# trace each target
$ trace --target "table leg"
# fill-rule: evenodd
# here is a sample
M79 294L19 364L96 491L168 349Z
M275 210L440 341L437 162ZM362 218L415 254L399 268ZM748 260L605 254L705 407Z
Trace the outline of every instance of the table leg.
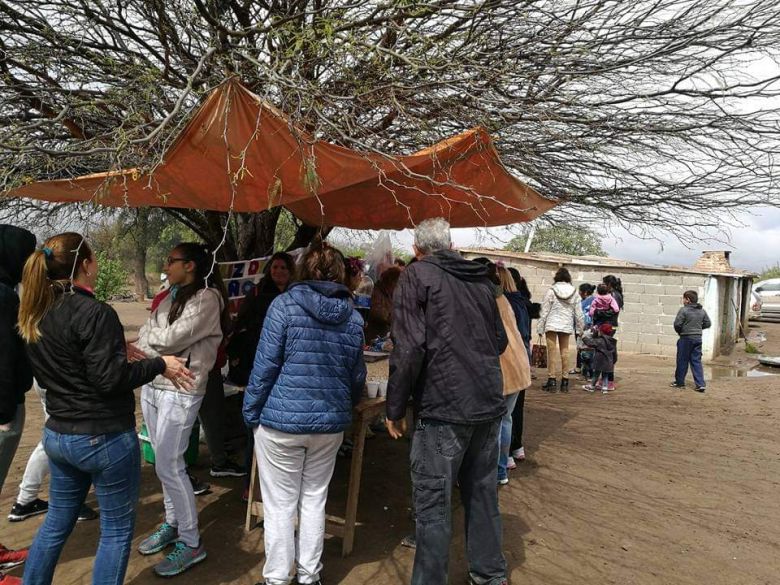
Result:
M358 432L352 455L347 502L343 544L342 549L342 556L346 557L352 552L353 548L356 519L362 470L362 466L365 442L369 418L361 414L358 423Z
M252 518L254 510L254 501L255 485L257 477L257 460L254 452L253 452L249 487L245 525L245 531L248 532L252 529Z

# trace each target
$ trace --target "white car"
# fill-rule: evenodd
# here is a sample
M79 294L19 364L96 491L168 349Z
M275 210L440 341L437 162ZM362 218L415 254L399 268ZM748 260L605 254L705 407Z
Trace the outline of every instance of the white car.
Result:
M748 315L749 320L759 320L761 317L761 311L763 302L761 295L757 292L751 291L750 301L750 305Z
M760 311L761 316L761 320L780 321L780 278L773 278L756 283L753 288L753 292L758 294L761 298L762 304Z

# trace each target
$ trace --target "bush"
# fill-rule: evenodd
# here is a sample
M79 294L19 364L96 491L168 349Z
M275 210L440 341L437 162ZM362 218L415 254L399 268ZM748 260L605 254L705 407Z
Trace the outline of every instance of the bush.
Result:
M763 272L760 275L757 280L757 282L774 278L780 278L780 263L773 266L764 268Z
M96 255L98 262L98 276L95 288L95 296L98 300L106 302L125 294L127 290L128 272L125 270L120 261L110 258L105 252L98 252Z

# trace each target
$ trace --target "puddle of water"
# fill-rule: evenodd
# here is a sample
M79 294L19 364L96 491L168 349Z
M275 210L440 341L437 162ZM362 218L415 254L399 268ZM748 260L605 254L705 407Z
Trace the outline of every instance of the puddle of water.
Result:
M704 370L705 380L712 380L734 378L759 378L780 375L780 370L775 370L771 368L756 367L751 369L742 369L724 366L711 366L705 365Z

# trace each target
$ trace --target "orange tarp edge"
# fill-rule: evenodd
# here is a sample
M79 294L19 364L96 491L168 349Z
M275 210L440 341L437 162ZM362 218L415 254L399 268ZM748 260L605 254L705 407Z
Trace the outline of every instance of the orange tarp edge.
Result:
M504 168L486 130L476 128L408 156L394 157L362 152L316 140L293 127L283 115L232 78L211 91L164 156L162 162L148 173L125 169L60 180L34 182L12 190L4 195L56 202L91 202L109 206L190 208L220 211L256 212L282 204L308 224L367 229L411 227L423 219L436 216L446 217L454 227L494 226L529 221L557 205L515 178Z

